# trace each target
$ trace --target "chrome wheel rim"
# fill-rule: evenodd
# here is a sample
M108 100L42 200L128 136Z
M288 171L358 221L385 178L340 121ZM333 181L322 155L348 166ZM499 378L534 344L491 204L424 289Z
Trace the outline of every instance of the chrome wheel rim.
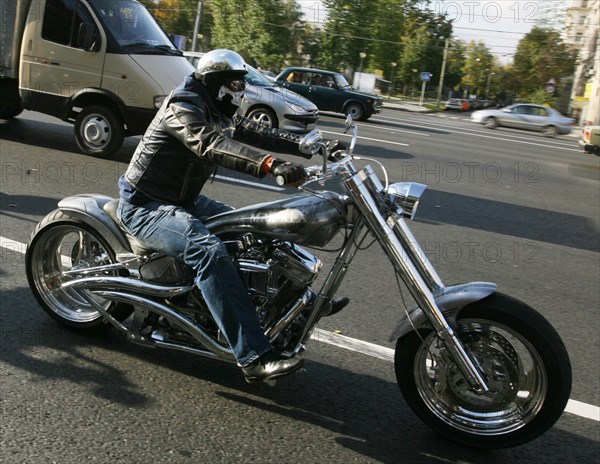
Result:
M471 389L439 340L432 332L419 347L415 359L414 376L418 392L430 411L442 421L454 428L468 433L480 435L501 435L520 429L536 417L543 405L548 387L548 379L539 355L527 340L511 328L488 320L466 319L460 321L458 334L465 348L480 369L491 391L479 395Z
M74 278L64 273L67 271L86 268L112 263L110 255L103 245L87 231L71 225L55 226L46 232L34 245L31 261L33 282L39 294L49 308L62 318L72 322L81 323L91 322L102 316L78 291L65 289L62 284ZM94 296L94 301L107 311L111 305L110 301Z
M269 128L273 127L273 122L271 118L267 113L260 111L253 114L251 120L265 127Z

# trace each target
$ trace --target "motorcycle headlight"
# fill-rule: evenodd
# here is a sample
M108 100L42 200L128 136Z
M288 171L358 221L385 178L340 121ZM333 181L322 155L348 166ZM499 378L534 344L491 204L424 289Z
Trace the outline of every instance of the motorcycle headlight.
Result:
M421 196L427 187L426 185L413 182L400 182L389 185L386 192L391 202L402 210L402 215L410 219L414 219L418 205Z

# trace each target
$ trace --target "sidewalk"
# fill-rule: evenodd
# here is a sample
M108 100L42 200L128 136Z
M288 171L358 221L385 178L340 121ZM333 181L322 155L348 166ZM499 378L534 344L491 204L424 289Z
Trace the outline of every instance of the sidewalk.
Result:
M419 106L419 102L405 101L396 100L388 99L384 98L383 110L394 110L407 111L419 113L435 113L436 111L428 108L424 106ZM582 127L575 125L570 134L564 134L565 136L578 138L582 130ZM437 111L438 113L443 114L443 111Z
M387 99L384 98L383 109L389 109L407 111L422 113L427 113L434 111L424 106L419 106L419 102L406 101Z

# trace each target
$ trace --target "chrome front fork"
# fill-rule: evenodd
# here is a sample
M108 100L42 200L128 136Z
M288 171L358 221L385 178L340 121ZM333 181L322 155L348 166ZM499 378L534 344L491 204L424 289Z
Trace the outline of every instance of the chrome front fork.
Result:
M347 192L366 221L369 228L376 237L419 306L427 316L438 336L443 341L462 373L475 390L484 392L490 390L473 361L468 355L435 301L435 296L442 294L445 286L402 218L392 216L387 221L380 212L382 206L378 201L384 188L370 167L366 167L345 181Z

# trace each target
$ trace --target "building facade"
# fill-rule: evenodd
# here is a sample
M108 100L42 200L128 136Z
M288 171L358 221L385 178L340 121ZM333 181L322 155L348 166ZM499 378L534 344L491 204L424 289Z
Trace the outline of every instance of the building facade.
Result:
M573 79L570 106L570 110L578 119L579 125L600 125L600 0L572 0L566 11L565 20L562 31L562 37L565 42L573 45L578 52L577 65Z

